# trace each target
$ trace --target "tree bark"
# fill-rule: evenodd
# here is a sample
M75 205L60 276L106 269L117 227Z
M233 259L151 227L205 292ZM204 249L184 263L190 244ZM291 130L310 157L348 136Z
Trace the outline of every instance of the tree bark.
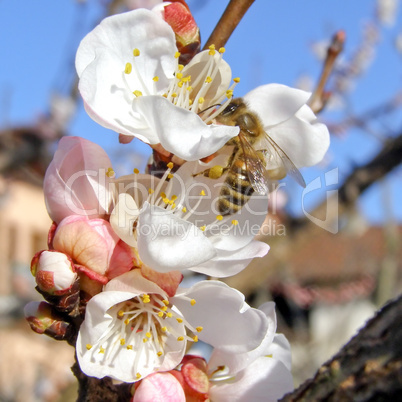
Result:
M401 400L402 392L402 295L386 305L367 323L365 327L340 350L334 357L320 368L312 379L308 380L293 392L284 396L280 402L313 401L394 401Z

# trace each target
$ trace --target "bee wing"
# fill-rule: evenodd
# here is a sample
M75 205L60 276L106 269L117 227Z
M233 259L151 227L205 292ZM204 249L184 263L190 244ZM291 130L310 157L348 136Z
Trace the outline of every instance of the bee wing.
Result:
M250 143L245 135L240 130L239 136L240 142L242 149L244 160L246 165L246 169L250 183L255 191L261 194L268 194L268 184L266 174L266 169L260 157L257 152Z
M265 144L267 148L267 151L271 160L274 160L280 164L285 168L287 173L300 185L305 188L306 186L305 180L298 169L278 144L266 133L265 138Z

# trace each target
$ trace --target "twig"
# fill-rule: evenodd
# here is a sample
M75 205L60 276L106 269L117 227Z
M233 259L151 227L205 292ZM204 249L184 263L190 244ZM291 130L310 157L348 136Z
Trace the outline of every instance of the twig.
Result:
M245 14L248 9L252 4L255 0L231 0L224 12L217 25L209 38L204 46L204 50L213 44L218 48L225 46L229 38Z
M330 93L325 91L325 86L332 72L337 58L341 52L342 52L346 36L344 31L338 31L334 36L330 45L327 51L327 54L321 74L320 78L314 91L309 101L309 105L314 112L317 113L321 111L324 107L329 98Z

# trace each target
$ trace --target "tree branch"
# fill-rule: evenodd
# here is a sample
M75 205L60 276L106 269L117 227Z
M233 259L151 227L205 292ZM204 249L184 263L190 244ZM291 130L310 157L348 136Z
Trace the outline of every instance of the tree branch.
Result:
M311 401L373 401L398 400L402 394L402 328L400 324L402 319L402 295L397 299L392 301L380 310L375 317L370 320L362 330L353 338L328 362L323 365L312 379L308 380L293 392L281 399L282 402Z
M245 14L248 9L252 4L255 0L231 0L224 12L217 25L209 38L204 46L204 50L213 44L218 48L225 46L229 38Z

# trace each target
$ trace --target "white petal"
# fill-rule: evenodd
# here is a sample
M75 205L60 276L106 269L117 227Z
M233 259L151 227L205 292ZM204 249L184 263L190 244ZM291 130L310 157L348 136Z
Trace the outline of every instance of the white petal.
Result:
M275 334L273 342L267 350L266 355L272 355L273 358L282 362L289 371L291 371L291 348L289 342L283 334Z
M205 274L211 276L220 278L232 276L240 272L251 262L253 258L262 257L268 253L270 246L265 243L257 241L251 241L249 244L238 250L231 251L216 249L217 254L214 258L203 264L201 264L191 269L192 271Z
M141 96L133 101L132 109L135 115L141 114L146 122L150 132L158 134L158 141L166 150L187 161L197 160L210 155L224 146L227 141L238 134L240 128L220 125L206 125L198 115L194 113L174 105L164 97L158 96ZM136 130L134 134L140 138L139 136L145 136L145 131Z
M211 400L222 402L275 402L285 394L293 390L293 384L292 375L282 363L270 357L260 357L245 370L241 371L231 383L217 382L211 388L209 394Z
M265 127L269 127L280 123L290 118L304 105L305 105L311 94L308 92L278 84L268 84L256 88L245 95L244 99L247 103L249 107L253 112L257 113Z
M225 366L227 369L226 375L233 375L244 369L261 356L268 355L274 339L277 325L275 310L275 305L272 301L265 304L266 308L264 312L260 307L258 311L263 311L266 316L267 322L268 323L267 330L259 345L252 350L242 353L228 353L227 351L217 348L214 349L208 363L208 368L212 373L219 366Z
M179 309L189 323L195 327L202 325L203 329L198 335L201 340L228 353L244 353L254 349L260 345L266 334L269 325L264 313L256 309L250 308L244 301L244 296L239 292L218 281L203 281L198 283L186 291L178 292L176 296L170 299L175 306ZM192 306L188 299L193 299L197 302Z
M205 68L208 64L212 64L211 69L215 69L218 65L218 70L206 93L203 96L205 100L203 107L206 108L218 102L222 96L225 96L226 92L230 85L231 81L231 69L228 63L222 59L220 54L217 51L214 56L209 55L209 50L205 50L195 55L188 65L183 70L183 76L191 75L192 79L191 85L193 88L193 93L198 93L207 75ZM196 85L193 81L197 80L197 76L201 78Z
M266 131L272 138L282 149L298 168L316 164L322 160L329 146L330 141L328 129L325 125L317 122L315 117L311 110L308 106L304 106L296 115L282 124L270 128Z
M134 97L132 92L139 89L144 95L160 93L167 87L177 67L177 59L173 56L177 50L173 31L170 26L157 15L149 10L135 10L131 12L115 15L107 18L83 39L77 52L76 61L76 67L80 79L79 88L83 98L86 110L93 119L103 126L127 135L134 135L133 130L139 130L138 137L142 140L149 143L158 143L157 138L153 132L146 129L145 122L142 116L134 113L131 108L131 103ZM130 74L123 74L127 61L135 66ZM140 56L136 57L134 63L132 51L136 48L140 50ZM156 76L160 79L157 83L152 79Z
M139 217L139 221L137 230L138 234L138 249L141 260L147 265L160 272L168 272L174 270L183 270L200 264L214 257L216 253L214 247L204 235L202 231L192 224L179 218L172 213L164 209L146 203Z
M137 241L134 235L133 231L134 223L138 219L139 213L139 208L131 195L124 193L118 195L118 201L114 209L111 214L110 219L110 223L113 229L118 236L126 243L133 247L137 246Z

